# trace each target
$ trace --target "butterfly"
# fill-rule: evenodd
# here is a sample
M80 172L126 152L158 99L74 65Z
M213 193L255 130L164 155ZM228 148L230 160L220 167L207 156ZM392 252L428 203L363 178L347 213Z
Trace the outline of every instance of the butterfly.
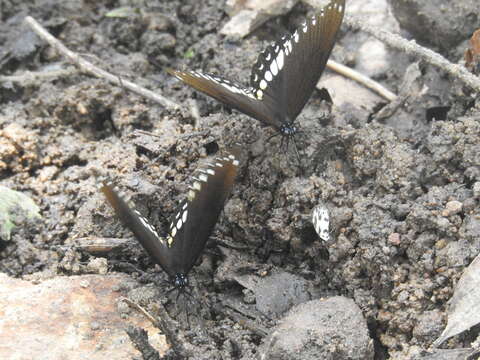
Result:
M321 239L325 241L329 241L330 237L330 218L328 208L323 205L318 205L313 209L312 214L312 222L314 226L315 230Z
M284 137L291 138L296 134L298 130L294 122L313 92L324 69L332 49L344 15L345 0L332 0L328 5L320 10L316 15L309 19L291 35L284 36L276 42L268 46L259 56L251 71L250 82L250 87L245 87L229 80L217 76L194 71L183 71L168 69L166 71L177 78L196 89L235 109L258 120L263 124L272 127Z
M112 183L104 182L101 190L123 224L132 231L138 241L154 261L168 274L175 289L183 290L188 284L187 276L201 254L223 208L225 202L232 189L239 164L239 150L234 148L223 156L216 157L213 161L198 169L189 188L184 201L180 204L179 209L170 225L167 236L162 237L147 219L125 201L117 189Z

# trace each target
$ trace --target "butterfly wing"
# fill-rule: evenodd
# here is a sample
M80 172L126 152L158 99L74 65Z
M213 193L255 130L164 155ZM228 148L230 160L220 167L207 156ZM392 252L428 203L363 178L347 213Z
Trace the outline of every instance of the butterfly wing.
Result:
M122 221L124 225L132 231L136 238L142 246L152 258L157 263L172 277L176 274L175 270L176 266L175 263L176 259L172 255L165 238L160 237L154 227L136 210L127 203L122 197L117 189L110 183L104 182L100 190L103 192L107 200L113 208L118 218Z
M199 91L210 96L226 105L237 110L262 122L267 125L278 127L275 121L275 114L274 99L257 98L252 89L244 87L229 80L214 75L201 73L194 71L181 71L170 69L166 69L167 72Z
M285 115L281 121L287 123L293 122L303 108L310 97L325 67L344 16L345 0L333 0L317 14L307 21L291 35L282 37L279 41L269 46L261 53L252 69L250 83L257 98L275 99L277 108Z
M181 205L180 210L172 224L172 231L176 231L176 236L172 238L172 249L178 249L178 258L181 258L182 267L179 272L187 274L195 263L202 252L223 208L224 203L231 191L239 163L239 153L235 148L224 156L217 157L204 168L197 170L193 183L188 192L186 201Z
M312 222L317 233L322 240L327 241L330 239L330 218L328 208L322 205L318 205L320 206L315 207L312 213Z
M217 221L226 199L231 191L239 162L238 158L239 150L235 148L225 156L216 158L205 168L199 170L187 194L187 199L181 203L179 210L171 224L168 236L164 238L160 237L154 227L137 211L132 208L119 194L112 184L104 183L101 189L108 201L114 209L116 214L121 220L133 233L142 246L153 259L172 277L179 273L184 274L188 273L202 252L209 237Z

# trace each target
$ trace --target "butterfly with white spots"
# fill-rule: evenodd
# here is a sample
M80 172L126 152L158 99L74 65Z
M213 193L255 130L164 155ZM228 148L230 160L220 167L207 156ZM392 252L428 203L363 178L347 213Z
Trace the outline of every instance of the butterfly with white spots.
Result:
M272 127L284 136L291 137L297 132L294 122L310 97L324 69L335 42L343 18L345 6L345 0L332 0L329 4L308 20L291 35L283 36L280 40L269 46L260 54L252 69L250 79L250 87L246 87L216 76L193 71L182 71L167 69L169 73L196 89L235 109L258 120L264 124Z
M330 218L328 208L322 205L318 205L313 209L312 214L312 222L314 226L315 230L321 239L325 241L329 241L330 237Z
M170 277L175 288L183 288L188 285L187 275L201 254L223 208L225 202L232 188L239 164L239 148L234 148L224 155L217 157L210 163L199 169L193 178L194 180L187 191L186 198L181 204L170 226L166 237L161 237L155 228L136 210L123 197L113 184L104 182L101 190L119 218L133 233L136 238L154 261L161 266Z

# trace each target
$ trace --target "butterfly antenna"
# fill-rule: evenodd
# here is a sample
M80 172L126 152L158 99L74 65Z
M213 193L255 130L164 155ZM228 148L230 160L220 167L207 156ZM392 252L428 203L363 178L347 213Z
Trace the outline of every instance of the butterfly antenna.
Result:
M190 330L191 326L191 325L189 317L189 312L187 304L187 295L186 297L187 291L184 289L182 289L183 301L183 311L185 312L186 322L187 320L187 325Z
M167 296L174 290L178 288L176 287L172 287L171 289L167 290L166 294L165 295ZM178 296L177 297L178 299Z
M175 301L177 303L181 293L183 293L179 290L177 293L177 295Z

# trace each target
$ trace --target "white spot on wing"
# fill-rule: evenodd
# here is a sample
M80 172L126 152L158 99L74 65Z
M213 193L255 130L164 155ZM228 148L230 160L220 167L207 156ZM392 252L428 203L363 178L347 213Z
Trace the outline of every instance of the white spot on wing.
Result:
M265 90L267 86L267 82L266 81L262 79L260 82L259 87L260 85L260 89Z
M298 42L299 40L299 36L298 31L297 29L293 35L293 38L295 42ZM291 51L291 46L290 49Z
M188 210L186 210L183 212L182 219L183 223L187 223L186 222L188 214Z
M193 189L199 191L201 190L201 183L197 181L196 180L193 184Z
M195 191L191 190L190 189L187 195L188 202L189 200L190 202L194 200L196 195Z
M274 62L273 60L270 66L270 70L271 72L275 77L278 73L278 69L279 71L278 66L275 58Z
M268 82L272 81L273 77L271 72L270 71L266 71L265 74L265 78ZM273 61L272 64L274 63Z
M279 72L283 67L284 63L284 52L282 51L280 51L276 59L276 61L278 68Z

